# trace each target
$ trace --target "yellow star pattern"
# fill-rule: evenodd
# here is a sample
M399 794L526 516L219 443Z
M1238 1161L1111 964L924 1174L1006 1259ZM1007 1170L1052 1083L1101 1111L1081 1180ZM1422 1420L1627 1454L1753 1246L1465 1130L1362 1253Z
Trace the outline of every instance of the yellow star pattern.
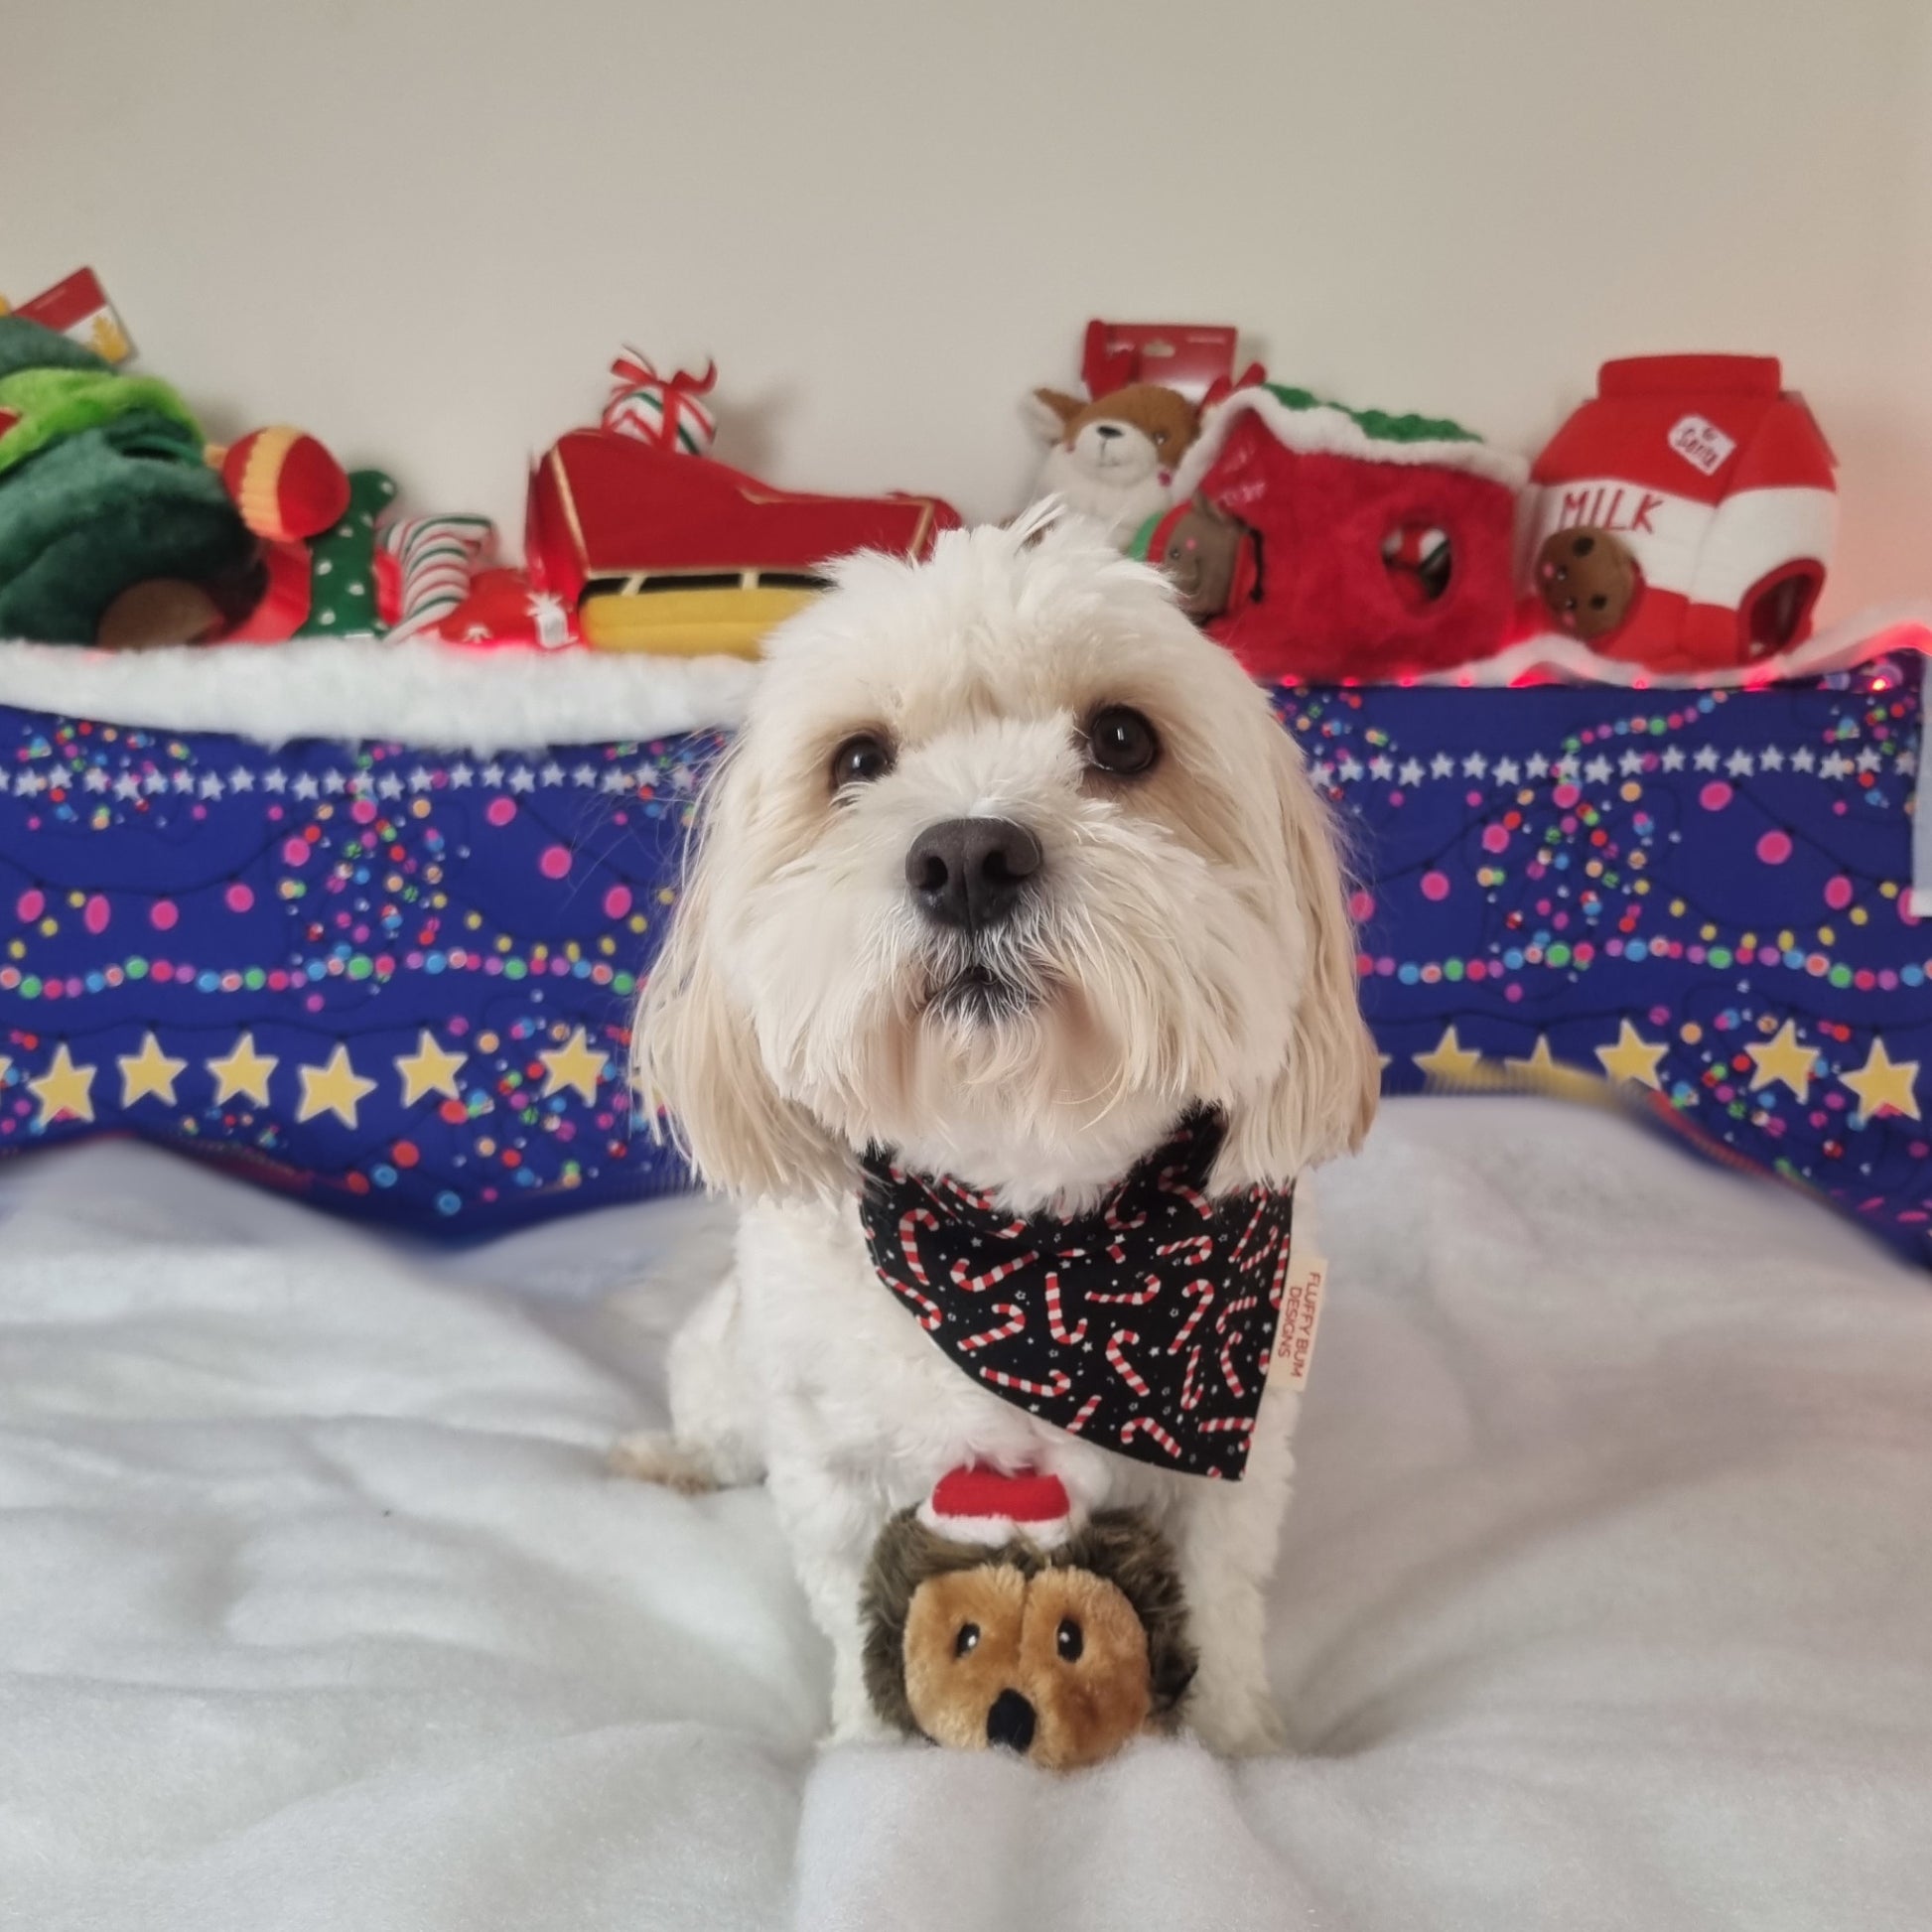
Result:
M211 1058L205 1063L216 1081L215 1104L221 1104L239 1095L245 1095L261 1107L269 1104L269 1077L279 1062L278 1057L259 1054L250 1032L239 1035L233 1051L224 1058Z
M1755 1091L1775 1082L1784 1082L1799 1101L1805 1102L1818 1054L1816 1049L1801 1046L1796 1038L1795 1022L1787 1020L1771 1040L1762 1044L1748 1044L1743 1049L1756 1063L1749 1089Z
M429 1094L440 1093L451 1099L461 1098L455 1075L470 1056L440 1047L430 1031L423 1030L414 1055L397 1055L394 1064L402 1080L402 1099L404 1106L410 1106Z
M1607 1076L1615 1081L1639 1083L1661 1092L1657 1068L1667 1049L1667 1042L1647 1042L1628 1020L1619 1020L1619 1035L1614 1044L1593 1048Z
M300 1066L301 1095L296 1118L300 1125L326 1112L334 1114L346 1128L356 1128L360 1100L373 1090L377 1082L355 1073L345 1046L339 1044L323 1066Z
M36 1125L43 1128L65 1116L88 1123L95 1119L89 1091L97 1069L94 1065L75 1065L66 1041L57 1046L54 1059L46 1073L26 1083L42 1104Z
M1891 1060L1882 1040L1874 1036L1864 1065L1857 1071L1842 1073L1839 1080L1858 1096L1860 1114L1867 1120L1888 1109L1917 1121L1922 1116L1914 1089L1921 1062Z
M176 1104L175 1083L189 1062L163 1054L156 1035L150 1031L145 1035L138 1054L118 1056L117 1062L122 1076L121 1104L124 1109L143 1097L153 1097L172 1107Z
M1542 1078L1556 1075L1561 1070L1560 1065L1553 1057L1547 1035L1539 1035L1531 1054L1527 1057L1509 1057L1504 1064L1509 1068Z
M538 1056L548 1070L543 1096L548 1097L568 1088L575 1090L587 1104L595 1104L597 1085L608 1062L608 1055L589 1047L584 1028L578 1027L562 1047L541 1052Z
M1472 1078L1481 1064L1480 1052L1460 1046L1455 1027L1451 1024L1446 1030L1437 1046L1429 1052L1411 1055L1415 1064L1431 1077L1451 1080Z

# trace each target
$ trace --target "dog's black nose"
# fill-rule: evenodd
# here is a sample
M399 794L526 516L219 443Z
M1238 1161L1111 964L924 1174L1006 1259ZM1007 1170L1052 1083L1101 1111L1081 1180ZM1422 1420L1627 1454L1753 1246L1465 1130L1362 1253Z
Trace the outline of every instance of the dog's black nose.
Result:
M922 830L906 854L905 873L908 885L927 916L942 924L970 928L991 926L1011 915L1027 886L1041 869L1042 855L1036 839L1022 825L1003 818L979 817L941 821Z
M1030 1749L1035 1731L1035 1714L1034 1706L1024 1695L1010 1688L1002 1691L990 1709L987 1721L987 1736L990 1744L1005 1747L1024 1754Z

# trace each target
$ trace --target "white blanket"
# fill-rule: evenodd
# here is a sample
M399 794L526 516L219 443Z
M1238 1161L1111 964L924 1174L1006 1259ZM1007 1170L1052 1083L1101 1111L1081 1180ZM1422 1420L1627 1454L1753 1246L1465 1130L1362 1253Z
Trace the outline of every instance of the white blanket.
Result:
M1195 1928L1919 1929L1932 1922L1932 1286L1795 1196L1700 1167L1616 1120L1519 1099L1394 1104L1364 1157L1326 1182L1334 1277L1301 1437L1301 1483L1275 1598L1274 1668L1295 1753L1229 1768L1183 1742L1143 1744L1101 1771L1056 1781L1013 1760L906 1746L818 1751L827 1669L759 1491L692 1500L605 1478L599 1457L616 1431L661 1417L662 1336L718 1261L720 1217L696 1202L611 1212L450 1257L367 1236L133 1146L34 1157L0 1173L0 1925L44 1932L649 1932L649 1928Z

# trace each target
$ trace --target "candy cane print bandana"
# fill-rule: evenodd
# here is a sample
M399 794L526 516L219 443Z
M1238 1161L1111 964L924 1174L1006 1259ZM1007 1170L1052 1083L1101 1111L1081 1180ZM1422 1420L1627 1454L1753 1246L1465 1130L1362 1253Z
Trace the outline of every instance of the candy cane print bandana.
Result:
M1198 1112L1124 1177L1097 1210L1076 1219L1013 1218L951 1177L908 1174L877 1149L867 1154L860 1216L876 1272L952 1361L996 1395L1074 1435L1154 1464L1206 1477L1238 1479L1244 1469L1290 1266L1292 1194L1258 1187L1216 1198L1205 1187L1225 1127L1218 1117Z

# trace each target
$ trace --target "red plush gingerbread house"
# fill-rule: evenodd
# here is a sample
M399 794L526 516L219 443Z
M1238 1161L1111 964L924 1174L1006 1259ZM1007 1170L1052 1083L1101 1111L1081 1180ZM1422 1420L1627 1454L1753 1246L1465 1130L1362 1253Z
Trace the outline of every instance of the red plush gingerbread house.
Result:
M1576 637L1597 653L1671 675L1710 672L1762 663L1805 638L1832 553L1837 518L1833 453L1802 398L1784 390L1776 358L1729 355L1685 355L1617 359L1601 366L1596 396L1572 416L1537 460L1528 534L1523 627Z
M1198 499L1242 525L1250 552L1227 608L1206 626L1258 678L1287 681L1382 681L1443 671L1494 654L1506 640L1512 617L1516 504L1527 466L1449 421L1346 409L1298 389L1258 384L1237 389L1209 411L1174 483L1175 502Z

